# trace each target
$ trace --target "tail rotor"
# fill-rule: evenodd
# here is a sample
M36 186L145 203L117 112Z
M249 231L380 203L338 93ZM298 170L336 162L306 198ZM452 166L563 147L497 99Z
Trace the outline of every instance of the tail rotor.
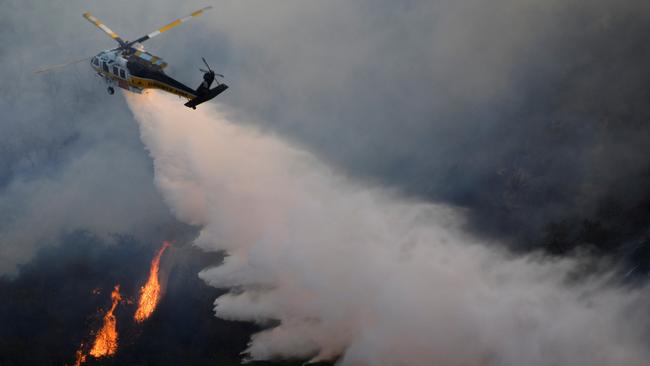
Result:
M201 57L203 62L207 68L207 70L203 69L204 68L199 68L200 71L204 73L203 80L209 84L210 84L215 80L215 76L217 76L223 79L224 75L216 73L211 69L210 65L209 65L204 57ZM217 81L217 85L221 84L218 79Z
M207 62L203 56L202 61L207 69L199 68L200 71L203 72L203 81L196 90L197 97L184 104L189 108L196 109L196 106L214 98L218 95L225 91L229 87L226 85L217 81L217 86L211 89L210 88L211 85L215 80L216 75L223 79L224 75L215 73Z

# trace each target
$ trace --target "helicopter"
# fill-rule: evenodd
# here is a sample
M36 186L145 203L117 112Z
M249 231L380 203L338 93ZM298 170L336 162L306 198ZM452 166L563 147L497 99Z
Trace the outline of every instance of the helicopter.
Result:
M215 98L229 87L215 78L218 76L223 79L223 75L215 73L203 56L202 60L207 69L199 68L203 75L203 80L197 88L193 89L165 74L164 70L168 65L161 58L150 53L145 50L142 43L163 33L193 18L201 15L213 7L209 6L191 13L183 18L177 19L153 32L131 41L126 41L90 13L84 13L83 17L105 33L120 45L116 48L105 50L92 57L52 66L34 71L40 73L88 60L93 70L106 82L108 94L114 95L116 86L135 93L141 93L146 89L157 89L189 99L184 105L195 110L198 105ZM216 79L216 87L210 87Z

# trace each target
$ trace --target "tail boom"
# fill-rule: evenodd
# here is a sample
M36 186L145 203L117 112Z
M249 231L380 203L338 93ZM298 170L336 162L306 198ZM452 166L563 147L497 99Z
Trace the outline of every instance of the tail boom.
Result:
M198 105L208 101L214 98L229 88L226 84L218 84L215 88L202 92L196 97L190 100L186 103L184 105L195 110Z

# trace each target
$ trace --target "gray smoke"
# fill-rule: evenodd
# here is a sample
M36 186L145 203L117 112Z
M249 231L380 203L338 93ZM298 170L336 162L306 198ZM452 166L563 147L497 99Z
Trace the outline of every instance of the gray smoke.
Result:
M519 246L536 248L549 224L560 222L559 238L580 244L607 239L610 252L647 235L650 130L648 124L649 4L638 0L555 1L337 0L225 0L199 20L145 44L171 64L167 72L194 87L199 81L200 56L205 56L216 70L225 73L232 88L219 99L230 106L230 120L239 125L255 126L267 134L250 137L251 131L209 119L203 140L190 122L174 128L173 136L160 136L164 131L142 131L158 165L157 183L179 219L205 227L199 244L208 249L225 249L232 255L224 266L202 274L216 286L236 286L233 294L219 299L218 314L229 319L279 320L281 325L253 338L250 357L291 356L325 358L342 354L344 363L540 364L643 364L647 340L644 291L627 291L608 286L606 277L579 284L565 285L564 276L577 265L573 260L542 262L530 257L512 260L483 246L513 241ZM145 237L171 220L150 182L152 169L136 137L137 131L122 99L109 97L84 64L54 75L34 76L31 71L41 66L89 55L116 44L80 17L89 10L129 40L206 4L202 1L76 1L0 0L0 111L0 272L12 271L43 245L56 244L57 235L81 228L99 233L126 232ZM138 117L153 124L173 123L142 106ZM282 135L295 149L269 136ZM213 135L215 127L232 141Z
M449 203L471 209L468 226L478 234L510 239L518 247L531 249L545 242L548 229L557 223L567 226L566 245L595 244L611 254L624 243L649 236L643 219L647 213L650 160L647 98L650 94L646 34L650 33L650 7L643 1L523 1L501 0L488 3L474 0L456 1L287 1L221 1L205 30L191 39L163 44L165 53L173 53L181 43L186 45L184 56L204 55L226 74L233 87L222 99L237 109L238 119L282 135L357 178L384 184L430 201ZM177 70L186 81L194 77L193 68ZM601 227L596 236L588 228Z
M151 182L153 175L152 166L137 136L137 129L122 98L109 98L102 82L94 76L86 62L53 73L35 75L33 71L44 66L93 55L103 49L114 46L113 42L81 17L83 11L90 10L119 18L116 10L107 11L118 4L123 10L127 3L89 5L84 1L24 1L2 0L0 16L0 96L0 247L0 275L15 274L19 266L29 262L37 251L44 247L58 245L62 237L78 230L90 231L112 243L110 236L114 234L132 235L146 242L175 222Z
M470 226L479 232L514 238L520 247L535 247L549 222L575 221L573 231L581 231L582 219L602 222L606 236L616 237L614 247L631 236L647 236L642 208L649 198L647 187L650 162L647 97L650 93L649 55L646 35L650 32L650 5L641 1L417 1L381 1L275 2L252 10L237 1L226 2L214 26L231 40L227 49L216 48L209 59L228 59L227 74L233 76L236 87L229 91L228 103L260 119L257 124L282 133L354 175L382 182L429 200L459 204L472 210Z
M468 226L480 233L515 238L517 246L532 247L539 244L549 223L568 221L565 236L574 241L594 241L580 234L583 219L597 221L615 249L624 242L646 235L641 202L647 201L648 162L647 87L650 83L645 38L649 7L642 1L499 1L487 3L473 0L457 1L274 1L221 1L205 16L146 44L148 49L170 62L169 73L194 87L199 81L200 56L205 56L233 87L221 98L235 108L241 120L282 135L313 152L326 161L359 178L391 186L427 200L462 205L470 210ZM28 180L42 187L42 178L65 169L68 159L88 152L109 160L112 151L133 153L121 160L130 188L152 198L146 205L159 205L144 176L139 182L125 172L143 172L142 157L127 114L118 98L107 98L100 83L83 63L53 75L34 76L31 71L44 65L64 62L115 46L113 42L81 18L81 12L90 11L127 39L132 39L194 9L207 5L203 2L131 1L104 2L4 0L0 36L2 125L0 171L0 188ZM14 202L29 205L27 195L20 198L7 192L4 214L17 221L27 211ZM18 247L37 248L7 239L2 242L23 259L4 264L8 269L30 257ZM89 190L109 192L115 183L99 179L105 186L85 186ZM82 173L91 177L107 171L101 168ZM17 231L35 231L30 227L18 227ZM90 226L72 221L69 226ZM109 200L119 199L116 191Z
M463 232L464 212L456 208L404 199L385 189L368 187L346 178L309 154L274 137L231 124L223 107L204 106L195 112L173 103L175 98L155 93L127 98L140 125L142 138L154 161L157 185L179 220L203 226L196 244L206 250L227 252L223 265L205 270L199 276L214 286L234 289L216 300L216 314L224 319L254 321L264 324L275 320L279 324L253 336L246 354L253 360L299 357L314 361L339 358L340 365L404 365L427 364L456 365L575 365L644 365L648 359L648 320L639 308L648 305L647 289L627 290L613 286L605 275L570 284L566 280L578 263L574 260L552 260L534 256L516 257L489 248L479 240Z

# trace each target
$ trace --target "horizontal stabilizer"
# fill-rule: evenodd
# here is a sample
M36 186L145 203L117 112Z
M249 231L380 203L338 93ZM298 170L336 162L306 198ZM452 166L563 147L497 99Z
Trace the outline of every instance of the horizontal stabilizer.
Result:
M196 109L196 106L212 99L227 89L229 87L225 84L219 84L219 85L205 93L200 95L184 104L186 106L190 108Z

